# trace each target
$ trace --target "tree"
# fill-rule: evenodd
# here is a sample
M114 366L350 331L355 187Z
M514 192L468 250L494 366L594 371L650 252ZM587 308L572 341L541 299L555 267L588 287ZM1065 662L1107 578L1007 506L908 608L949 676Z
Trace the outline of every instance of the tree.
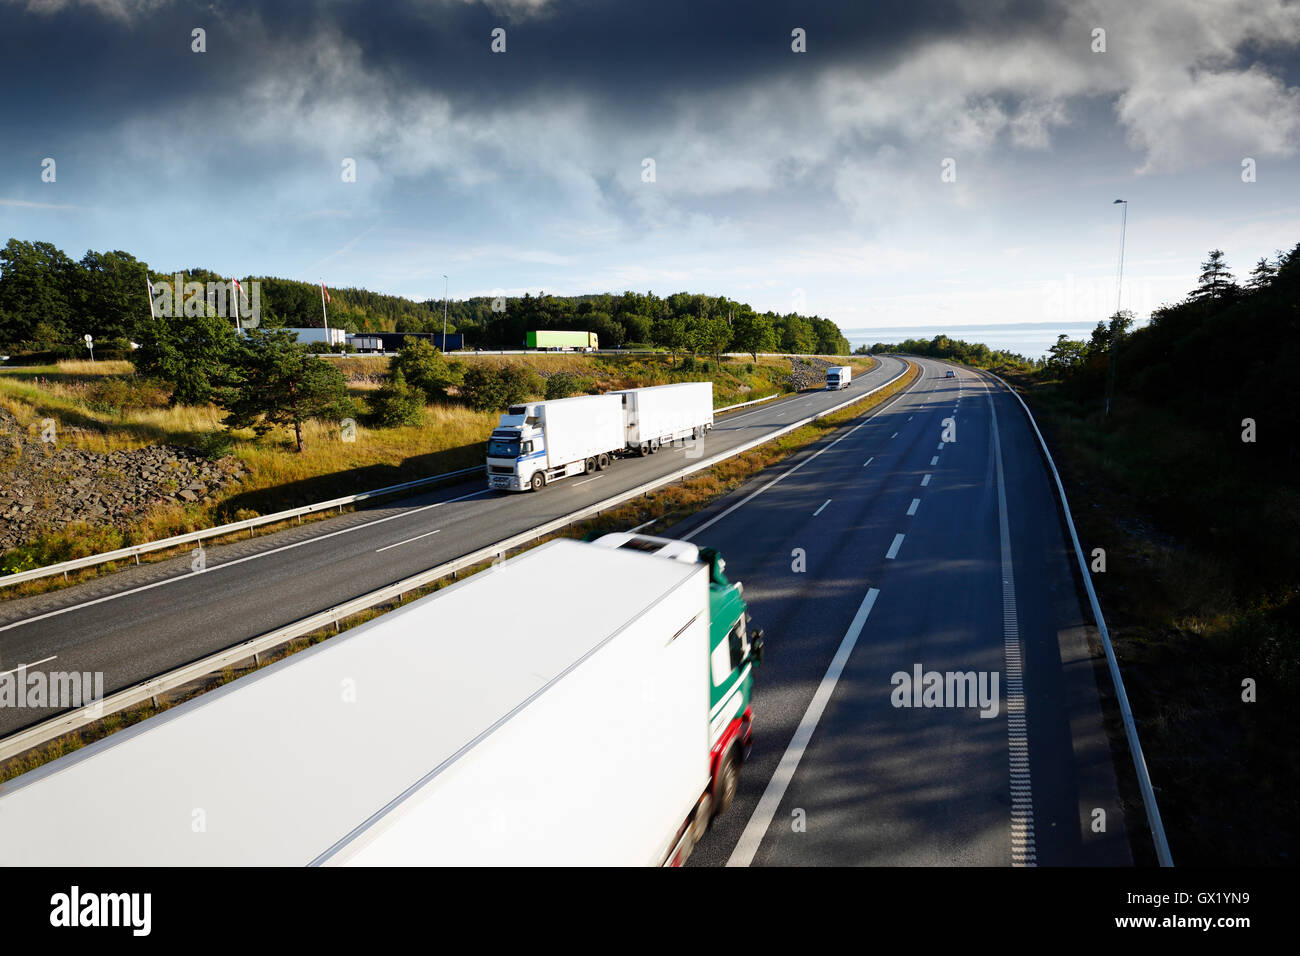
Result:
M141 347L130 355L137 373L143 376L161 379L172 384L171 404L202 405L212 400L216 388L228 383L230 368L240 349L240 343L230 319L215 316L207 309L208 314L190 317L181 315L163 316L141 324L137 332Z
M689 346L689 331L685 317L668 314L656 321L652 328L652 342L656 345L667 349L672 353L673 365L677 365L677 352L686 350Z
M539 375L529 367L511 364L493 368L483 365L475 365L466 372L461 391L470 406L479 411L503 410L511 405L521 403L543 392L545 384Z
M1252 272L1249 287L1252 291L1259 291L1268 287L1273 281L1277 274L1278 270L1276 266L1270 263L1266 257L1261 257Z
M231 383L217 390L218 403L229 412L222 422L229 428L251 427L260 437L277 426L293 426L297 451L303 451L302 424L311 419L344 418L356 415L356 406L348 396L346 382L341 372L330 362L309 354L295 343L294 334L284 329L249 330L231 372Z
M817 340L811 323L806 319L796 314L791 314L785 317L783 330L781 334L781 347L784 352L795 354L811 354L816 350Z
M423 416L420 399L415 390L409 387L401 368L394 367L391 371L385 384L375 392L370 404L374 421L382 427L394 427L419 424Z
M459 362L448 362L429 340L406 337L397 356L392 361L392 370L401 372L407 384L423 394L425 400L431 402L446 400L449 386L461 384L464 374L463 364Z
M713 355L716 361L721 365L721 353L729 347L732 337L732 327L723 316L715 316L700 321L696 334L698 346Z
M1190 298L1197 301L1206 299L1221 300L1233 294L1237 289L1233 276L1229 270L1222 250L1216 249L1210 252L1206 261L1202 263L1198 288L1192 292Z
M755 361L759 352L771 350L775 344L775 336L772 322L769 317L748 311L743 311L736 316L732 326L733 343L736 348L750 353Z
M128 253L121 251L98 253L89 250L81 260L78 272L77 305L77 331L92 334L96 340L133 337L140 323L149 321L150 309L146 284L147 267Z
M49 242L30 243L11 238L0 252L0 313L5 323L0 329L0 342L15 345L22 344L39 349L73 342L71 327L76 299L77 264Z
M1049 357L1046 362L1046 368L1059 373L1067 373L1084 364L1087 356L1087 345L1083 342L1069 339L1066 334L1059 334L1057 343L1048 350Z

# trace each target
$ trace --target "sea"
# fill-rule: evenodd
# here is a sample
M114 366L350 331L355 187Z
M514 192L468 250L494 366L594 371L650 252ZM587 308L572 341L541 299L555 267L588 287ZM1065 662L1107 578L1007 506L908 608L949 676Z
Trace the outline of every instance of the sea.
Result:
M842 328L853 349L864 344L869 347L876 343L898 343L906 339L931 339L939 334L973 343L983 343L993 350L1000 350L1019 354L1031 359L1043 357L1063 332L1073 339L1087 340L1096 324L1095 322L1012 322L999 324L939 325L854 328Z

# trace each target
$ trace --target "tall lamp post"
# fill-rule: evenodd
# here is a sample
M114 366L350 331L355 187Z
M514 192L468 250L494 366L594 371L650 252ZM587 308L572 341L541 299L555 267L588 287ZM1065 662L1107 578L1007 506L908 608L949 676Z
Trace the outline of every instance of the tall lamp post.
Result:
M1122 208L1121 239L1119 255L1117 286L1117 304L1115 316L1112 320L1113 330L1111 345L1110 375L1106 399L1105 414L1109 417L1114 394L1117 369L1117 355L1122 323L1119 318L1122 299L1122 280L1125 245L1127 209L1128 200L1117 199L1111 204L1120 204Z
M444 292L444 323L443 330L442 351L446 353L447 317L447 294L449 282L447 275L444 274L445 285Z

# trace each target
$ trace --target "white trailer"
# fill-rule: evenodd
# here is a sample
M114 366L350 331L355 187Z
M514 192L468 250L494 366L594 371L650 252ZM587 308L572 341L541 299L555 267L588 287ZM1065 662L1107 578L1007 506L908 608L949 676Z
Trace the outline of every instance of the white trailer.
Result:
M511 406L501 417L488 442L487 457L488 488L508 491L539 490L550 481L608 467L614 454L623 450L626 441L621 397L612 393L598 396L584 396Z
M612 392L622 397L625 420L627 449L644 455L652 453L661 445L685 439L698 438L714 426L712 382L689 382Z
M831 366L826 369L827 387L828 390L837 390L850 387L852 377L852 366Z
M761 636L745 634L740 585L727 583L717 554L683 543L622 534L596 544L555 540L0 785L0 864L8 866L271 865L641 865L679 862L734 793L740 757L749 744L751 665L761 658ZM712 698L744 696L723 737L709 724Z
M331 345L346 345L348 338L346 330L341 328L317 328L296 327L286 329L296 334L298 344L321 343L327 343Z

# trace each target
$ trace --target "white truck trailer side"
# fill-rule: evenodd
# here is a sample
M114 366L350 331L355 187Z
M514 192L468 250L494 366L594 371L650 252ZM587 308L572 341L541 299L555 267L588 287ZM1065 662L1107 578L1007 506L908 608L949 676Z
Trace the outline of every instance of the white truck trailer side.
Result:
M827 368L826 372L827 382L827 390L837 390L849 387L852 379L852 366L832 366Z
M751 727L750 669L761 656L761 636L745 634L745 606L716 553L682 542L620 534L598 544L555 540L0 785L0 864L17 866L530 864L639 865L680 862L717 808L728 804ZM710 723L711 700L742 696L723 736Z
M712 382L688 382L626 390L613 393L622 396L626 430L626 443L629 451L638 451L643 455L652 453L661 445L684 439L698 438L714 426Z
M607 467L615 454L625 447L625 430L621 398L616 393L513 405L501 417L488 442L487 456L488 488L510 491L539 490L550 481Z

